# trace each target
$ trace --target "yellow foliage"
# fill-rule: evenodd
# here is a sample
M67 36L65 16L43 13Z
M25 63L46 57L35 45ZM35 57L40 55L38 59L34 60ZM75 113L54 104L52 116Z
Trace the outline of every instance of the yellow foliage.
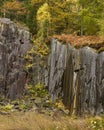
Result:
M5 2L3 6L4 8L8 10L8 9L13 10L11 9L15 10L19 10L22 6L23 5L19 2L15 1L11 2L12 1L8 2L10 1L6 2Z
M56 106L61 109L65 109L65 107L61 99L60 101L56 102Z
M31 0L31 3L32 5L44 2L44 0Z
M42 58L48 55L49 53L49 49L45 43L41 44L37 39L36 41L32 41L34 42L35 46L32 47L30 51L26 54L24 58L27 60L26 67L25 65L26 69L27 69L31 68L37 64L34 62L34 56L37 55ZM40 63L42 65L45 63L41 60Z
M30 60L28 61L32 61L33 59L33 57L28 54L23 58Z
M48 37L50 28L51 15L50 14L49 5L46 3L45 3L38 9L37 13L37 17L38 29L39 29L37 34L38 36L36 37L40 38L40 41L43 42L44 42L47 37Z
M40 24L40 22L44 22L46 20L50 21L51 16L50 15L49 11L49 7L47 3L46 3L40 7L37 13L37 20Z
M35 45L35 48L32 49L34 49L34 53L40 56L40 57L44 57L44 56L48 55L49 51L49 49L45 43L39 43L41 42L37 39L38 40L33 41Z
M16 11L16 13L20 15L28 13L27 12L27 11L24 7L24 6L23 2L15 1L8 1L4 3L3 8L5 11L6 12L12 11Z
M8 111L13 109L13 105L12 105L8 103L4 108L4 110Z
M30 68L35 64L29 64L27 63L26 65L26 69Z

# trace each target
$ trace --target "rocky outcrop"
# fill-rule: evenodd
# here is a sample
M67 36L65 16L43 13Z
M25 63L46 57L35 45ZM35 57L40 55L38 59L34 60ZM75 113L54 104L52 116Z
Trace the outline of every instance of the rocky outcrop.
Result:
M65 44L55 39L52 39L51 44L51 51L49 56L44 57L34 54L33 59L35 66L29 70L32 75L32 81L31 82L35 85L42 82L48 87L50 95L54 102L57 98L62 98L65 105L69 110L70 114L75 114L79 115L86 114L99 114L104 113L104 50L97 54L97 51L87 46L79 49L73 47L67 43ZM0 101L5 97L9 99L13 100L17 98L21 98L24 92L27 79L27 73L25 69L25 56L31 47L30 40L30 34L28 30L19 27L10 20L5 18L1 18L0 21ZM48 58L48 63L47 61Z
M63 97L63 101L66 106L70 110L70 114L75 114L79 115L84 114L99 114L103 112L104 112L104 51L99 54L93 49L89 47L85 47L78 49L73 48L70 44L64 44L60 43L56 40L52 40L51 55L49 59L49 81L49 91L51 95L52 98L55 99L60 95Z
M27 74L24 68L25 63L24 56L27 52L29 49L31 45L30 44L30 35L29 31L23 28L18 27L18 26L8 19L4 18L0 18L0 98L1 100L4 95L8 98L12 99L12 100L16 98L20 98L23 93L26 81L26 78Z

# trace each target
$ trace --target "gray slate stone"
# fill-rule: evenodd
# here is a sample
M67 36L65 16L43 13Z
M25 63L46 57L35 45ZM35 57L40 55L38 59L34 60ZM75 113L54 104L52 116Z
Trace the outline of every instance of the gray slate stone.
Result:
M49 87L49 91L53 101L61 96L63 99L63 101L67 108L69 108L70 114L75 114L79 115L84 114L90 114L94 115L96 114L100 114L104 112L104 52L103 52L99 54L93 49L87 46L82 48L78 49L73 48L70 44L63 44L59 42L55 39L53 39L51 45L51 52L48 63L49 69L48 73L49 77L48 81Z
M28 30L19 28L18 26L8 19L6 18L0 18L0 95L1 97L4 95L9 98L13 100L13 99L20 98L23 94L26 82L27 74L24 70L25 61L24 58L25 55L30 48L31 47L30 40L30 34Z

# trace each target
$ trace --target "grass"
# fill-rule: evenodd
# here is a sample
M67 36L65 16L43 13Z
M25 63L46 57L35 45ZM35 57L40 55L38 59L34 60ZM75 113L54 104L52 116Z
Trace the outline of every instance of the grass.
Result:
M87 124L88 124L87 120L83 119L73 119L69 117L66 117L57 115L56 117L52 117L45 115L34 112L12 112L11 114L5 115L0 115L0 130L89 130Z

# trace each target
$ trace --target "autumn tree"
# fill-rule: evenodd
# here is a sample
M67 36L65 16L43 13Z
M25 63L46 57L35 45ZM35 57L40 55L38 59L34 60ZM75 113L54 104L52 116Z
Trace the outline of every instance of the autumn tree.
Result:
M57 0L0 0L0 8L1 10L0 15L4 17L7 17L13 20L15 19L20 22L25 23L29 28L33 35L38 33L39 35L39 30L40 26L39 22L37 18L39 18L38 15L39 9L40 11L43 5L44 8L44 4L47 3L48 5L48 11L46 11L50 14L51 18L49 24L48 31L45 31L52 34L59 34L63 33L67 34L72 33L70 34L75 33L79 35L94 35L103 34L104 27L103 23L104 19L104 2L101 0ZM48 25L44 25L45 27Z
M41 40L39 41L44 42L47 37L48 37L49 33L50 25L51 17L49 9L49 5L46 3L44 3L39 9L37 12L37 20L38 30L37 37Z
M25 17L28 12L24 6L23 2L15 1L16 0L12 1L8 1L4 2L4 3L2 7L4 16L7 17L12 18L10 19L14 19L14 18L18 20L20 19L24 19L22 18Z

